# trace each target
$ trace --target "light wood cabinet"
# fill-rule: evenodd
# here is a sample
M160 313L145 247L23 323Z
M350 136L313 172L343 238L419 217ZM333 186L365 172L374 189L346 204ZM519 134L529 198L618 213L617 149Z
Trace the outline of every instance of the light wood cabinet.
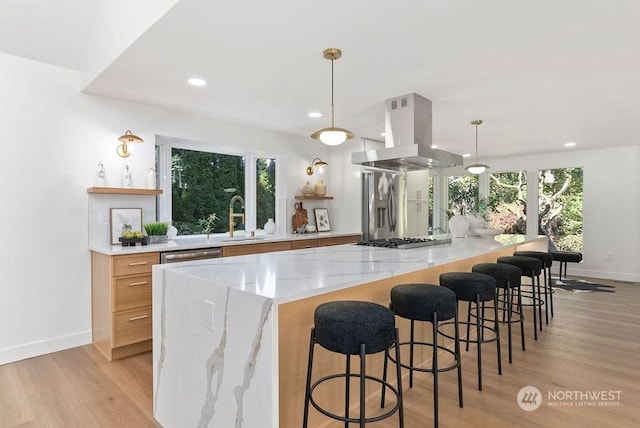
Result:
M358 242L361 238L360 235L351 235L347 236L342 236L322 238L318 238L318 246L327 246L340 245Z
M142 352L152 350L152 266L159 263L159 252L111 256L92 251L92 323L93 343L105 356L109 361Z
M292 250L299 249L310 248L314 248L318 246L318 239L305 239L303 240L299 240L291 241L291 248Z
M285 241L283 242L257 243L238 245L223 247L223 257L254 254L290 250L291 248L291 241Z

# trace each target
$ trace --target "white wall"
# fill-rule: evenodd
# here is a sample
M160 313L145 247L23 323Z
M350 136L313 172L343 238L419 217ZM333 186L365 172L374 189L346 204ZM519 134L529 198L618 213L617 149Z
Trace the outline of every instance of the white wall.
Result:
M88 248L88 187L93 186L97 162L105 162L108 186L119 186L125 162L132 166L134 187L146 187L146 173L153 163L155 134L174 136L210 143L213 148L232 144L252 150L280 154L287 200L291 200L307 178L305 168L313 157L329 158L329 148L312 140L238 126L222 122L150 106L79 93L79 72L0 54L0 172L0 297L0 364L91 342L90 255ZM126 161L116 155L117 138L128 128L145 140ZM331 179L331 169L324 173L328 183Z

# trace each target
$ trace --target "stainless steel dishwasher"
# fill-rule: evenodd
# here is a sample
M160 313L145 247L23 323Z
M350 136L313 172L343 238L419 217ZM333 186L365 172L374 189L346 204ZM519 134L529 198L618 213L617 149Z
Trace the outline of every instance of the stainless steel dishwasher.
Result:
M162 252L160 255L160 264L188 261L216 258L222 257L222 248L207 248L203 249L186 250Z

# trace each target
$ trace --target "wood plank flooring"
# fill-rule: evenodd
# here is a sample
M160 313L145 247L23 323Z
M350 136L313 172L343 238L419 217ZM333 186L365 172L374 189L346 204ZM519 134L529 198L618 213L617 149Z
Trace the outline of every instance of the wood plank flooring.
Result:
M474 346L463 355L464 409L458 407L454 372L442 374L440 378L440 427L640 427L640 413L637 409L640 399L640 285L602 280L598 282L615 286L615 293L574 293L559 291L555 293L555 316L539 335L537 343L532 337L532 325L525 325L527 351L519 349L519 327L514 328L514 348L513 365L507 362L506 335L502 344L503 376L497 374L495 348L493 344L483 346L483 392L477 390L476 356ZM108 363L91 345L0 366L0 427L158 427L152 416L152 361L151 352ZM409 389L405 383L405 427L410 428L433 427L432 380L428 374L416 374L414 388ZM619 406L549 406L548 394L559 391L598 391L602 390L621 391ZM538 387L545 401L537 410L528 412L520 409L516 400L517 391L528 385ZM397 427L396 417L366 426L380 428ZM375 412L379 406L374 396L368 409ZM341 427L345 425L329 422L326 427ZM302 406L301 402L290 406Z

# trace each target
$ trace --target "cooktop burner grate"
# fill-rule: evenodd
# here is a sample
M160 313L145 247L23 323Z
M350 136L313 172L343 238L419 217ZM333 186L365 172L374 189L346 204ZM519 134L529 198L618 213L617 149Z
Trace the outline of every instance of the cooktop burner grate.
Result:
M366 241L360 241L356 243L358 245L389 248L408 249L441 244L452 243L450 238L441 239L429 238L389 238L387 239L377 239Z

